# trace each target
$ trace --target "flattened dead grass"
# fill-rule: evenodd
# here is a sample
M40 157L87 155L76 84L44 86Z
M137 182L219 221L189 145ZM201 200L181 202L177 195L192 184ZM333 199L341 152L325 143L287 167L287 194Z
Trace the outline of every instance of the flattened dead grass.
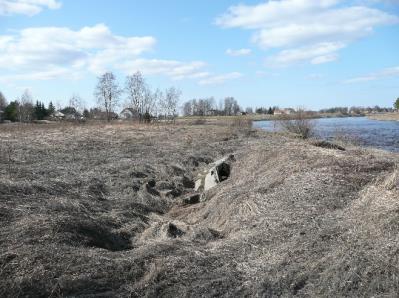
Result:
M139 126L132 124L112 124L18 126L0 127L0 297L30 296L65 297L246 296L393 296L399 291L397 254L399 218L398 155L375 150L365 150L354 147L342 149L330 144L318 146L311 142L229 125L194 124ZM229 179L205 193L206 201L191 205L183 204L184 199L193 192L192 186L197 174L210 163L229 154L234 154L236 159Z

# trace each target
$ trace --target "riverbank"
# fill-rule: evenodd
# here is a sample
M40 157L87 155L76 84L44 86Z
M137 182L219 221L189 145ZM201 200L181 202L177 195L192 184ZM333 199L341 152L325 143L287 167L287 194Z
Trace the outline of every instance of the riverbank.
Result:
M373 120L388 121L399 121L399 112L395 113L389 113L379 114L369 115L368 118Z
M207 123L216 124L226 122L233 121L238 118L245 119L251 121L268 121L285 120L289 118L295 119L295 114L285 115L287 114L281 115L255 114L247 114L249 115L235 116L186 116L177 118L176 122L181 123L185 123L189 124L196 123ZM312 113L305 116L309 119L321 119L336 118L359 117L363 117L366 115L348 115L340 113ZM305 115L300 115L303 117Z
M101 295L105 297L180 296L372 296L395 295L399 290L397 280L399 264L395 248L399 241L397 230L399 203L399 154L347 146L345 151L325 148L325 144L301 140L227 123L222 124L139 126L123 123L112 125L11 126L0 130L1 147L0 162L0 296L80 296ZM236 159L226 180L204 194L204 200L190 205L185 199L193 193L195 177L213 161L232 154Z

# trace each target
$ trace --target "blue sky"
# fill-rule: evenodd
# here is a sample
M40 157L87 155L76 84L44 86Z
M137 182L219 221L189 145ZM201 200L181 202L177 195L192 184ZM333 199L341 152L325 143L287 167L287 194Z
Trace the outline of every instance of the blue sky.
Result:
M141 70L152 87L164 88L174 85L183 91L182 101L194 98L214 96L216 100L233 95L243 107L254 106L306 107L315 109L333 106L373 105L390 106L399 95L399 0L355 0L351 1L333 0L228 1L222 0L185 1L181 0L156 1L112 0L0 0L0 89L9 100L16 99L27 87L36 99L66 104L72 94L79 94L89 106L94 105L93 92L97 76L106 71L113 71L122 86L125 75Z

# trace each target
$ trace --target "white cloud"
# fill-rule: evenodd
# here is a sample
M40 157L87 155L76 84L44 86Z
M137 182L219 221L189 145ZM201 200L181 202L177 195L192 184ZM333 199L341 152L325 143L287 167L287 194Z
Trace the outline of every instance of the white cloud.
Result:
M381 10L364 6L347 6L340 0L322 0L318 1L308 0L286 0L276 1L272 0L256 5L239 5L230 7L226 13L216 19L216 24L224 28L240 28L254 31L251 40L263 49L280 48L287 50L304 47L312 47L322 44L347 44L372 33L374 28L378 26L392 24L399 22L399 18ZM339 54L332 52L330 56L315 57L310 56L306 59L314 63L323 63L335 60ZM279 53L283 55L287 53Z
M35 15L41 12L44 8L53 9L57 9L61 7L61 2L54 0L0 0L0 15L10 15L21 14L31 16Z
M22 30L15 35L0 36L0 70L6 70L10 72L21 73L54 73L54 78L60 68L68 69L72 72L79 70L87 69L97 74L104 71L114 64L134 59L140 54L151 50L157 41L152 36L142 37L125 37L113 35L109 28L102 24L91 27L85 27L78 31L74 31L68 28L56 27L50 27L30 28Z
M27 81L32 80L73 79L82 77L88 73L98 75L106 71L121 71L127 75L140 70L146 75L163 75L175 80L188 79L203 81L218 81L222 83L234 75L216 75L204 70L206 63L201 61L181 61L161 59L145 59L141 55L152 51L156 43L156 39L150 36L138 37L126 37L113 34L105 24L99 24L92 27L85 27L75 31L64 27L44 27L24 29L11 35L0 35L0 73L5 74L0 76L1 81L11 82L21 80Z
M226 50L226 54L233 57L242 56L247 56L251 54L253 50L244 48L242 49L235 50L231 49Z
M188 62L183 62L171 60L147 59L136 59L119 66L127 73L132 73L137 71L141 71L145 75L165 75L172 78L177 80L187 78L193 78L191 79L201 78L210 74L202 70L206 64L206 63L200 61Z
M263 29L269 27L274 27L288 23L295 19L299 18L303 19L307 15L309 15L316 10L324 9L336 4L339 1L333 0L322 0L318 1L306 0L285 0L277 1L273 0L271 1L267 1L261 4L251 6L242 4L230 7L226 13L216 19L216 24L225 28Z
M222 84L226 82L227 81L237 79L242 77L243 76L241 73L237 72L231 72L233 73L229 73L220 75L216 75L210 76L204 79L199 81L199 84L202 85L211 85Z
M346 83L356 83L372 81L379 80L384 78L395 77L399 77L399 66L395 67L393 67L384 69L380 71L363 76L355 77L344 82Z
M343 48L346 46L342 43L321 43L310 46L293 49L284 50L278 53L278 54L267 59L267 64L273 66L283 66L288 65L299 62L308 61L313 64L320 64L325 63L336 60L338 57L336 53L338 50Z
M67 71L74 72L87 69L97 74L107 69L111 64L116 63L122 60L133 59L143 52L150 51L156 43L155 38L149 36L145 37L124 37L113 35L109 28L102 24L91 27L85 27L78 31L74 31L68 28L56 27L50 27L30 28L22 30L17 34L12 36L0 36L0 69L16 73L15 78L27 76L19 76L18 73L31 73L32 79L53 78L66 74Z

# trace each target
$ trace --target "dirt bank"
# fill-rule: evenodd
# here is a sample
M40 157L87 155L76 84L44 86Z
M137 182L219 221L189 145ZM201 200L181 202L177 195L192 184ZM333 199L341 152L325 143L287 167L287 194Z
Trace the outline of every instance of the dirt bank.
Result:
M399 215L399 155L350 147L344 151L295 139L259 131L242 130L222 125L135 126L120 124L110 126L0 127L0 297L31 296L102 297L251 296L308 296L372 296L395 295L399 290L399 261L397 257ZM229 178L205 194L206 200L195 204L182 203L193 191L195 178L209 163L231 154L235 157Z

